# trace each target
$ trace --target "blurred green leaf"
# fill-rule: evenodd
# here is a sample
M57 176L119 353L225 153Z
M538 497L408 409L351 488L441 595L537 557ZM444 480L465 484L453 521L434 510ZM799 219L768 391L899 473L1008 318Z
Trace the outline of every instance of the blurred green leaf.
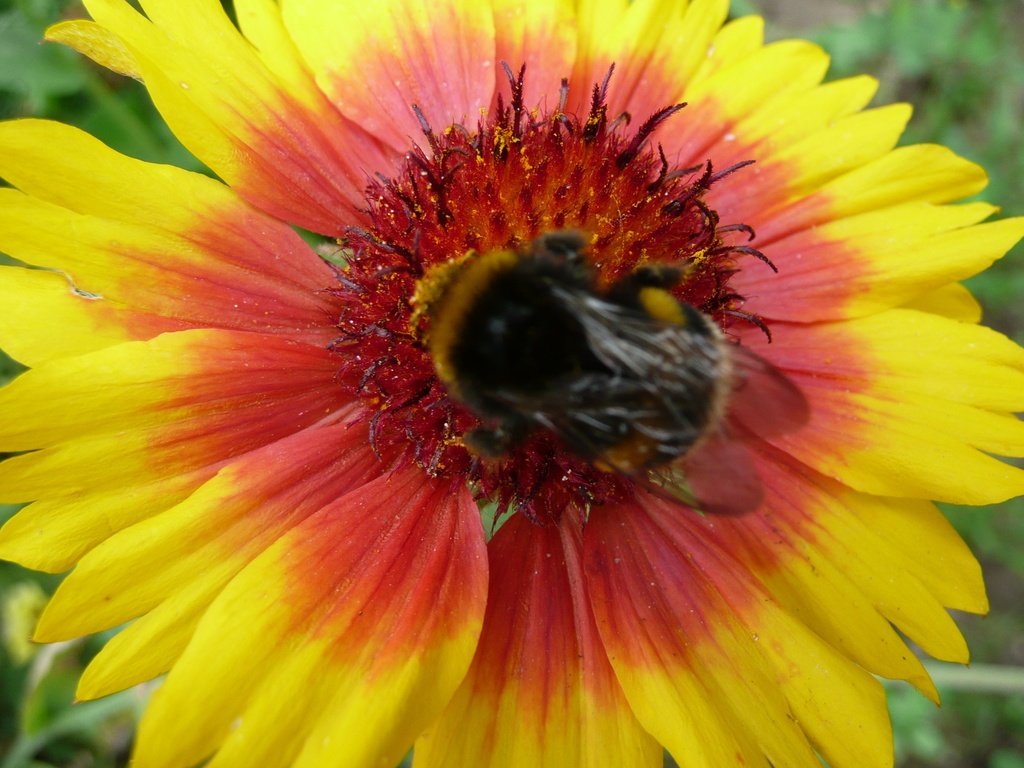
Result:
M47 745L62 737L79 736L88 741L100 728L104 723L114 718L134 713L137 703L134 691L126 691L95 701L76 703L61 709L44 727L30 735L23 735L14 745L0 764L0 768L24 768L35 755Z
M0 48L0 89L8 90L24 99L24 110L34 113L49 111L56 98L74 93L84 88L85 76L76 56L70 51L60 46L41 43L41 30L18 11L14 10L0 14L0 39L4 40Z
M915 690L905 685L891 687L888 691L888 702L894 726L894 740L898 762L902 762L912 757L920 758L931 762L947 749L938 721L939 710Z
M1024 768L1024 755L1016 751L1001 749L993 753L988 763L988 768Z

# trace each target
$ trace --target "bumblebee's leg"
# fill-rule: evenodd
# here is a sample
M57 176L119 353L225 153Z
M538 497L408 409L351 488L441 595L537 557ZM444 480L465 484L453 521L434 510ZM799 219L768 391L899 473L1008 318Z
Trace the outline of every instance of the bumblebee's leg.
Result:
M558 230L545 233L535 239L533 247L536 253L551 256L555 256L573 263L580 261L586 248L586 239L578 230Z
M505 454L517 443L521 441L528 431L528 425L525 420L512 418L508 418L491 427L480 426L470 431L465 435L464 440L467 447L473 453L486 458L496 458Z
M620 281L619 285L625 284L631 287L634 292L642 288L649 287L667 289L672 288L679 284L683 276L683 270L676 266L664 264L647 264L637 268L627 277Z
M654 289L658 292L664 292L667 298L669 290L679 284L683 276L683 270L676 266L663 264L647 264L637 268L631 273L614 284L608 292L607 297L610 301L629 307L644 308L644 303L641 298L641 293Z

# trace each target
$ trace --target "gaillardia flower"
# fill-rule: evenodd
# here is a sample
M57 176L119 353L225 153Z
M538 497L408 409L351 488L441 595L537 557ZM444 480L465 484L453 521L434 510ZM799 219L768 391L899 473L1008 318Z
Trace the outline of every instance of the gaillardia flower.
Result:
M166 674L139 726L136 766L393 766L414 744L416 766L661 766L664 747L684 766L889 766L892 743L880 677L905 680L935 701L936 690L905 637L936 658L965 663L968 651L946 609L986 610L980 569L931 500L984 505L1024 492L1024 472L997 458L1024 455L1024 351L978 323L979 308L959 281L989 266L1023 234L1024 220L985 223L992 205L952 203L983 188L984 172L939 146L894 147L910 113L904 105L865 109L876 87L866 76L822 84L828 57L808 42L763 43L759 18L726 22L726 0L602 2L235 0L236 27L215 0L143 0L144 16L123 0L86 0L93 20L60 23L47 36L145 84L174 133L218 178L125 158L74 128L35 119L0 124L0 250L41 269L3 268L2 346L30 369L0 393L0 450L17 454L0 465L2 502L33 502L0 533L0 556L66 576L40 621L37 640L56 641L126 624L86 669L77 695L87 700ZM296 232L300 227L338 244L322 257ZM739 489L744 503L716 515L714 500ZM502 289L524 272L537 290ZM682 474L678 488L647 473Z

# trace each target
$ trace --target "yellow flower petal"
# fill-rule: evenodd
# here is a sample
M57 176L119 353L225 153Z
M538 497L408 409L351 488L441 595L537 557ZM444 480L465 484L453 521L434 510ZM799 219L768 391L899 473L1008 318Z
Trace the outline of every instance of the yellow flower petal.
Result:
M791 188L798 191L814 190L832 178L863 165L883 155L894 147L911 116L911 108L907 105L897 104L856 113L836 120L823 130L800 141L795 141L769 156L767 162L778 161L789 163L800 170L791 183Z
M167 449L161 450L146 439L156 430L148 432L140 430L131 435L119 432L94 438L71 439L56 448L41 450L9 459L0 466L0 486L5 500L14 503L38 499L7 522L0 532L0 556L40 570L58 573L67 570L85 553L117 531L170 507L183 498L215 472L197 456L172 460ZM103 471L99 471L93 460L96 455L104 456ZM146 460L155 455L164 460L156 465Z
M84 347L97 347L114 340L150 338L160 333L192 327L228 327L288 334L326 344L334 334L321 326L324 314L332 311L330 298L317 293L335 280L333 274L291 228L252 209L221 184L202 175L123 157L81 131L49 121L26 120L0 124L0 175L22 190L0 189L0 249L19 259L65 273L68 285L62 303L55 291L6 318L13 349L24 348L32 363L61 355L75 335L79 317L96 330L96 339ZM70 328L67 337L44 336L40 331L55 321ZM10 293L35 278L11 274ZM305 302L310 295L321 295L321 301Z
M950 283L929 293L916 297L902 306L906 308L929 313L941 315L964 323L973 324L980 323L982 316L982 309L980 304L966 287L958 283Z
M39 632L54 637L82 634L145 614L107 645L89 666L80 684L79 697L90 698L126 687L166 671L183 649L202 614L227 583L244 567L283 534L341 494L381 473L381 466L368 447L365 427L345 421L335 425L314 427L249 454L226 467L179 505L113 536L86 556L57 592L41 622ZM75 607L96 599L103 607L84 616Z
M1024 352L998 334L933 315L905 310L893 310L858 321L782 329L787 342L769 346L752 333L750 339L775 363L790 372L811 403L811 421L805 429L774 441L805 463L861 491L888 496L930 498L962 503L990 503L1024 493L1024 471L986 455L1018 456L1024 453L1024 424L1008 413L1024 407Z
M56 361L27 372L0 393L0 407L20 416L0 425L0 444L6 451L32 451L0 465L4 496L8 501L42 500L8 522L0 535L0 551L6 557L51 570L61 570L113 532L167 508L204 481L226 460L295 433L345 407L348 398L333 386L337 365L328 351L259 335L193 331L108 347L92 353Z
M367 132L341 117L297 65L281 67L280 58L287 49L278 44L267 55L282 70L281 80L231 23L219 4L203 0L188 0L188 5L148 3L152 23L122 0L90 0L86 4L97 23L125 41L159 110L182 143L237 191L260 208L314 230L337 235L343 231L338 212L354 215L366 176L364 163L383 168L387 154Z
M99 298L78 288L67 274L53 271L0 267L0 298L6 310L0 314L0 341L6 353L26 365L39 365L51 359L70 356L116 344L131 339L125 328L131 321L103 322L103 315L92 310L89 304ZM56 335L52 332L53 325L59 325L64 331Z
M134 621L111 639L89 663L83 672L76 691L76 697L81 700L95 699L153 679L171 669L191 639L204 612L223 587L222 572L205 576L198 576L144 615Z
M831 215L837 219L888 206L916 201L942 203L968 197L982 190L987 182L987 175L979 166L956 155L943 146L922 144L896 149L883 157L845 175L823 187L821 194L832 200Z
M64 44L91 59L98 64L120 74L137 79L142 79L137 63L129 50L120 39L102 26L86 20L73 20L55 24L46 30L45 37L47 41Z
M747 16L727 22L715 35L703 61L694 76L693 81L698 82L709 77L721 69L752 55L764 45L764 19L759 16Z
M978 273L1000 257L1024 234L1024 220L1012 219L976 225L995 210L985 203L940 206L928 203L911 203L820 224L764 245L764 251L787 280L774 281L758 270L747 270L736 279L743 292L753 297L749 309L770 318L805 322L863 316L908 303L916 297Z
M609 111L613 116L625 111L640 119L666 106L680 101L685 87L709 54L713 38L727 15L728 3L724 0L696 0L690 4L667 0L640 0L632 3L581 3L579 8L580 48L571 80L570 104L579 111L586 104L593 84L602 82L613 64L615 68L610 91Z

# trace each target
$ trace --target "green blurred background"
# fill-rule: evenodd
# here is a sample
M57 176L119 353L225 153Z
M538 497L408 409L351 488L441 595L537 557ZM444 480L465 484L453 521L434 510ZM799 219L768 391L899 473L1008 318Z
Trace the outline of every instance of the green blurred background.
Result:
M1006 215L1024 215L1024 2L1020 0L873 0L733 0L733 15L759 13L767 17L770 39L800 35L820 42L833 54L832 78L867 72L883 81L876 102L909 101L917 108L904 142L940 142L987 167L992 183L981 197L1002 206ZM1024 768L1024 503L1021 499L990 509L950 508L949 515L984 563L993 611L987 618L959 617L974 654L970 669L931 664L943 698L939 710L904 685L889 686L899 765L905 768ZM116 766L126 764L133 726L148 693L144 686L97 702L71 704L78 673L107 637L37 648L25 639L33 618L58 580L0 562L0 768ZM0 119L37 115L78 125L128 155L198 169L198 165L163 126L140 85L100 69L62 47L39 44L44 28L59 19L83 15L77 2L66 0L0 0ZM1024 249L1020 248L970 284L985 307L985 322L1024 343ZM16 373L9 361L0 360L0 377L8 378ZM15 510L0 506L0 522Z

